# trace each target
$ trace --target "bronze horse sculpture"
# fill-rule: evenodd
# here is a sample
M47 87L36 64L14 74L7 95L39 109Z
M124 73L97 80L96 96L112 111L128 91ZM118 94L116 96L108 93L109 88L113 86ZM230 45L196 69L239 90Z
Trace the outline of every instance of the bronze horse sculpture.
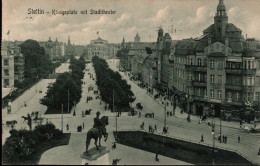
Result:
M100 142L102 137L102 135L103 135L105 139L104 141L106 142L108 135L106 131L106 130L105 126L109 124L108 121L108 116L103 116L100 120L101 124L100 131L98 128L94 128L94 127L90 129L87 133L86 144L86 152L84 153L88 153L88 149L90 142L92 138L95 140L96 149L98 150L99 149L97 145L98 138L99 140L99 146L101 146Z

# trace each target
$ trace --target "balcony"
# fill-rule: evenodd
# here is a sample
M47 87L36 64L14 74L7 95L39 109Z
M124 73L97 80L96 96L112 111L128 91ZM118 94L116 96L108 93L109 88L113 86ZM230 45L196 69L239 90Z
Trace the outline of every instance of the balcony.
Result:
M189 65L185 65L185 69L191 71L207 72L207 67L205 66L201 66Z
M202 87L206 87L206 82L200 82L195 80L194 82L193 80L193 86Z
M244 75L255 75L256 73L256 69L243 69L242 72Z
M242 69L238 69L226 68L226 73L229 74L239 74L237 75L242 74Z
M194 95L192 96L193 100L199 101L203 101L206 102L207 100L203 97L205 96L196 96Z
M238 85L226 84L226 89L233 90L242 90L242 85Z

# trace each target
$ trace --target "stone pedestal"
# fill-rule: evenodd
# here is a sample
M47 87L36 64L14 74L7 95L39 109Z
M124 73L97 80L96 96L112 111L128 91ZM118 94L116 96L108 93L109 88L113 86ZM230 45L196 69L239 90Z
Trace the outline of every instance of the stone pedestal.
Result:
M96 147L94 147L88 150L88 153L82 152L84 153L80 155L80 157L91 161L91 160L95 160L109 152L109 151L106 147L102 146L98 148L100 149L98 150L97 151Z

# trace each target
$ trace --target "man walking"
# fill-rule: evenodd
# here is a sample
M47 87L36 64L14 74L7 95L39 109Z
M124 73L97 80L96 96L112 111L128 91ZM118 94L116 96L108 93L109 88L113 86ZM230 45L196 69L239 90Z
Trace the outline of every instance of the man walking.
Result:
M240 136L238 136L238 143L240 143Z

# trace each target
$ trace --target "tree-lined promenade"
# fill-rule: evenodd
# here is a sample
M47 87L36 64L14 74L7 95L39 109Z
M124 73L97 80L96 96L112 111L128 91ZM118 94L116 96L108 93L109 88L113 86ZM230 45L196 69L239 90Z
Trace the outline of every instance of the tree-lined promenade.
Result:
M113 102L114 106L120 109L125 108L129 108L129 103L135 102L135 98L133 93L131 90L131 85L127 84L126 80L123 80L121 76L118 72L115 72L109 68L107 62L103 59L98 58L100 57L95 56L92 60L96 74L96 83L100 92L101 99L105 102L108 103L110 109L113 110ZM114 97L114 101L113 100Z
M67 109L69 103L69 111L76 104L80 101L82 90L82 83L81 79L83 79L84 75L85 64L86 64L84 57L80 57L78 60L71 56L70 60L70 64L69 68L72 72L66 72L60 75L59 76L56 81L48 87L48 90L46 96L45 95L43 99L41 99L41 104L46 105L48 109L46 113L61 113L61 106L63 105L63 109Z

